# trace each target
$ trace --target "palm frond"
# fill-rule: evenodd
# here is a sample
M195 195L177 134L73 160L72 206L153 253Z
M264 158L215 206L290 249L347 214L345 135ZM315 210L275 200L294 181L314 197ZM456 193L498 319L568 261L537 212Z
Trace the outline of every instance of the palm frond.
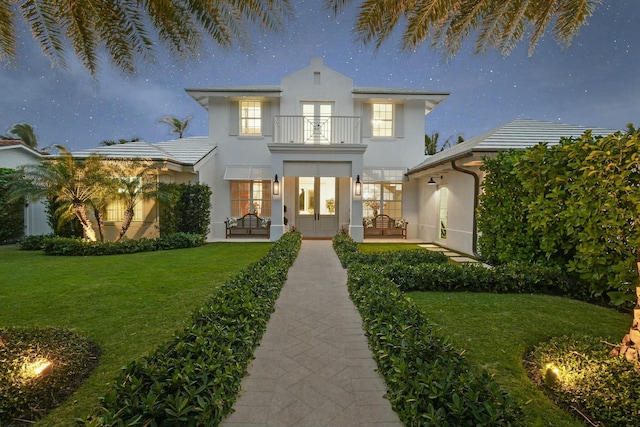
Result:
M601 0L565 0L560 2L556 11L556 19L554 27L554 37L558 43L566 47L570 45L573 38L578 32L580 27L587 24L587 19L592 16L597 4L601 4Z
M402 43L401 47L405 50L410 50L415 49L440 28L448 21L453 4L453 0L429 0L425 1L417 2L414 7L406 12L408 22L402 39Z
M58 10L58 18L63 29L77 57L92 76L96 76L98 65L98 48L101 40L96 29L96 14L100 0L78 0L71 2L62 2Z
M17 54L16 49L15 24L14 25L15 14L7 1L0 2L0 61L10 62L14 60Z
M53 65L66 68L67 64L66 60L64 56L63 32L58 20L58 1L26 0L20 6L21 14L28 24L33 37L38 43L43 53L49 57Z

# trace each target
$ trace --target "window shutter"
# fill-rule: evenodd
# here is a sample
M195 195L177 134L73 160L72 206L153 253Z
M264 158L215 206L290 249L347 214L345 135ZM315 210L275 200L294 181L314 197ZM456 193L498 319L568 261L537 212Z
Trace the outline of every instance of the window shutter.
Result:
M229 135L234 136L239 135L239 119L240 121L239 114L240 114L239 109L239 101L231 101L229 104Z
M273 136L273 120L272 115L271 102L266 101L261 103L261 107L262 123L261 122L262 130L262 136Z
M361 125L362 133L362 137L366 138L370 138L372 135L372 103L362 103L362 119L363 123Z
M404 104L394 104L394 136L398 138L404 137Z

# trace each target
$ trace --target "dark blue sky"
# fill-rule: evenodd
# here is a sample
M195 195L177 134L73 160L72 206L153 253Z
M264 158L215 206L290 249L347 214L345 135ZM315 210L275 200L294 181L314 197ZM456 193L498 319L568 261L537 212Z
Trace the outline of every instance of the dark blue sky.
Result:
M106 60L102 62L97 82L72 58L68 70L53 69L27 31L22 32L17 65L0 70L0 133L4 133L13 123L25 121L34 125L41 147L60 143L74 150L96 147L102 140L137 137L150 142L173 139L167 125L156 123L163 115L194 116L185 136L208 134L206 112L184 92L184 88L253 84L278 84L283 76L308 65L312 56L324 57L326 65L352 78L356 86L383 86L451 92L450 96L426 117L426 133L439 132L442 140L461 134L468 139L519 117L581 125L624 129L630 121L640 126L640 39L636 21L640 13L640 1L604 0L568 49L562 49L548 33L531 58L527 56L528 44L524 42L507 58L493 51L482 55L473 55L469 42L448 64L442 61L440 54L425 46L410 54L398 52L399 32L377 52L355 43L351 31L356 10L351 10L336 19L322 9L320 0L292 0L297 15L282 34L253 35L251 50L222 50L210 44L197 60L170 60L159 47L155 63L143 63L135 76L125 76L114 70Z

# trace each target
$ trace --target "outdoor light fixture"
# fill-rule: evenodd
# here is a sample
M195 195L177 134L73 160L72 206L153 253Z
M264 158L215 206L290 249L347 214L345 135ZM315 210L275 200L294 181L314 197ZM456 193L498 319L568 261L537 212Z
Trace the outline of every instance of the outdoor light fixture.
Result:
M273 183L273 195L277 195L276 196L280 194L280 184L278 180L278 176L276 173Z
M434 181L434 177L430 177L429 181L426 183L429 185L435 185L437 184L435 180ZM443 176L440 176L441 181L443 178Z
M359 174L358 174L356 179L354 191L355 196L361 196L362 194L362 185L360 181L360 178Z

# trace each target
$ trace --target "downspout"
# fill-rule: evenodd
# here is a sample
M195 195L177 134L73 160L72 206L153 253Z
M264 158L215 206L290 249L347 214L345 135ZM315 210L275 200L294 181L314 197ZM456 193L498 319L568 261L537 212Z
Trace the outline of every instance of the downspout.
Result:
M477 251L477 240L478 235L477 230L477 212L479 200L480 180L479 176L474 172L460 167L456 165L455 160L452 160L451 163L452 168L457 171L462 173L467 174L472 176L474 180L474 193L473 214L472 237L472 252L475 257L480 258L480 256Z

